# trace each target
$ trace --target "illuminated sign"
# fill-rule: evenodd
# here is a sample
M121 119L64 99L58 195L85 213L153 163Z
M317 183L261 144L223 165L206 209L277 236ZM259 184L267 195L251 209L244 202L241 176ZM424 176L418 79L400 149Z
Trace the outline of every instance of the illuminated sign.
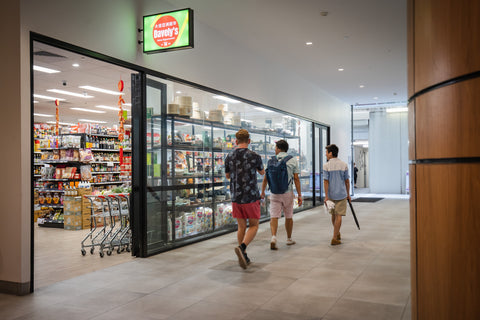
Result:
M193 48L193 10L189 9L180 10L156 14L143 17L143 49L144 53L151 53Z

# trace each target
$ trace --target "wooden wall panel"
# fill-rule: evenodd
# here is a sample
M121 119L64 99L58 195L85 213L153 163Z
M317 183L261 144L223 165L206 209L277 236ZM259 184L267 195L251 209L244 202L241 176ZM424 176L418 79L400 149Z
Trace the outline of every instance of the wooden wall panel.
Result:
M414 52L415 78L414 82L415 92L444 81L476 71L480 70L480 43L479 39L480 21L480 1L476 0L423 0L414 2Z
M412 320L417 320L417 294L416 290L417 286L417 274L416 270L417 266L417 257L416 259L417 251L417 242L416 238L417 230L416 220L417 222L416 209L416 165L409 165L410 196L410 232L411 248L410 252L411 258L411 269L410 273L411 281L411 300L412 310L411 314Z
M437 320L446 319L480 319L480 305L479 301L480 293L480 243L479 239L480 223L480 202L476 196L480 188L480 163L471 164L416 164L416 216L417 232L416 236L417 260L417 305L418 319L433 319Z
M480 78L469 80L446 86L424 94L418 97L415 102L415 113L416 159L450 158L459 157L480 157Z

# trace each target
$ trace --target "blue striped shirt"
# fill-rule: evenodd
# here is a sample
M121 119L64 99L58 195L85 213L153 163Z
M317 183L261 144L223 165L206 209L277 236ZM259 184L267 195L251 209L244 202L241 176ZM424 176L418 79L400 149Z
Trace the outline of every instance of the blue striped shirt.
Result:
M323 165L324 180L329 180L328 191L328 198L332 200L341 200L347 198L347 189L346 191L345 181L349 179L348 167L346 163L337 158L333 158Z

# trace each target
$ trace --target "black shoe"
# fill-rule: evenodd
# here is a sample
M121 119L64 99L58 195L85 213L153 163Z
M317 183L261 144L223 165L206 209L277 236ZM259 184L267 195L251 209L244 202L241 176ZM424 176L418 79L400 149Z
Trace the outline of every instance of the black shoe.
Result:
M245 253L244 251L243 254L245 258L245 259L248 266L251 262L251 261L247 255L246 251Z
M238 258L239 266L240 264L241 268L246 269L248 264L247 262L246 255L244 251L241 246L239 246L234 249L234 250Z

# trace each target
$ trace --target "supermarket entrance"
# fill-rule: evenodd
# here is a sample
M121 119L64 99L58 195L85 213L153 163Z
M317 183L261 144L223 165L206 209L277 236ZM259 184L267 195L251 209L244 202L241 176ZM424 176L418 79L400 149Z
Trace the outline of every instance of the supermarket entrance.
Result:
M130 220L129 211L129 195L131 191L132 136L131 87L131 75L137 71L93 58L86 52L82 54L80 50L71 51L43 41L32 40L32 93L33 97L32 132L32 229L31 286L37 288L132 260Z

